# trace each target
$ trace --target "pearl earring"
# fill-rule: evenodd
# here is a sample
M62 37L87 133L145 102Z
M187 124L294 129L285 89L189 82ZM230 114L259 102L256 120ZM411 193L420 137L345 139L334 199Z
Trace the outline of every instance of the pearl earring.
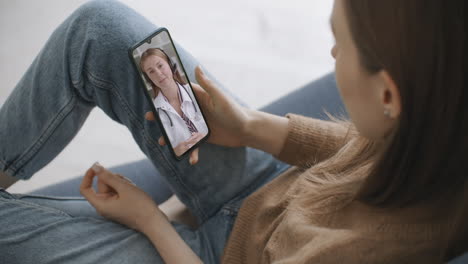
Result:
M385 109L384 111L384 115L387 117L391 117L391 111L389 109Z

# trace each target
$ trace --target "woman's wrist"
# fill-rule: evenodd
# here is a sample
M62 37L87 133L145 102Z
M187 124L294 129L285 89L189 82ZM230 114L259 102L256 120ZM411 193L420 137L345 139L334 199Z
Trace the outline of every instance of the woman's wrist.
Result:
M149 223L147 221L141 231L151 242L166 263L203 263L200 259L184 241L177 232L163 212L159 210L159 212L153 216Z
M244 122L243 123L240 135L241 135L241 145L244 146L248 147L252 147L252 143L255 139L256 136L255 131L256 123L258 123L259 114L255 112L258 112L258 110L250 109L245 109L245 115L246 117Z
M138 228L138 229L141 233L146 234L150 232L153 232L153 228L154 226L158 226L161 222L169 222L169 220L165 214L160 210L158 206L157 205L155 209L150 212L148 212L148 216L143 219L141 219L140 223L137 224Z
M285 141L288 133L288 126L289 122L288 118L271 114L257 110L247 109L246 114L247 118L244 124L241 142L246 146L256 148L275 155L280 153Z

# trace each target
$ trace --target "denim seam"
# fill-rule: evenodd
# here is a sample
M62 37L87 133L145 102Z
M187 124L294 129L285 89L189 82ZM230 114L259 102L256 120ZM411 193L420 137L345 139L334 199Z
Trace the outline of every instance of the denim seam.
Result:
M84 86L84 82L82 78L79 79L79 80L75 82L72 78L71 81L71 82L74 88L74 89L78 90L80 89L76 87ZM94 105L94 106L96 105L94 101L90 100L88 100L84 97L86 96L81 95L80 98L85 101L89 103Z
M1 197L0 196L0 200L4 200L10 203L16 204L18 205L22 205L27 207L31 207L47 213L56 213L62 215L62 216L71 217L73 217L63 211L50 207L48 207L44 206L29 202L23 201L19 199L13 198L15 199L9 199Z
M201 219L199 220L202 222L207 218L207 214L203 211L201 206L199 197L191 192L190 189L181 178L179 174L174 171L173 173L174 177L178 184L184 188L185 192L189 197L196 208L197 212L193 213L198 214ZM149 135L145 132L147 131L143 130L143 135L146 140L149 141ZM159 150L157 147L155 148Z
M1 171L6 171L7 167L8 167L6 162L4 160L0 159L0 163L2 166Z
M74 197L62 196L42 195L21 194L13 194L18 198L16 199L30 198L46 200L61 201L86 201L88 200L82 197Z
M86 74L88 78L88 79L96 88L104 90L109 91L114 95L115 95L124 110L129 116L129 120L132 124L133 125L138 127L142 129L143 125L137 121L138 119L137 115L133 112L127 103L123 100L121 95L116 88L118 87L114 82L110 81L104 80L94 75L85 67L84 66L83 70Z
M13 175L24 167L27 162L31 159L34 154L36 154L53 134L57 127L61 124L68 114L72 111L76 104L77 95L73 92L70 100L60 109L54 119L52 120L44 131L34 143L29 147L26 150L16 161L12 161L9 165L4 163L6 166L5 172L9 172ZM21 174L17 175L21 178L25 178Z
M236 216L238 214L238 210L237 209L232 207L233 206L225 206L223 207L222 207L220 212L224 215L231 216Z
M103 89L112 93L118 100L124 110L129 116L131 121L136 127L142 131L143 137L150 146L150 150L154 152L165 160L164 164L160 166L167 166L172 173L174 178L184 190L198 212L201 221L207 217L205 212L201 208L199 198L193 193L189 189L179 175L176 170L167 159L166 157L157 146L157 142L150 138L144 129L144 125L140 122L139 123L136 115L131 109L118 91L117 86L113 81L105 80L97 76L92 74L85 66L83 69L87 75L90 82L99 89Z

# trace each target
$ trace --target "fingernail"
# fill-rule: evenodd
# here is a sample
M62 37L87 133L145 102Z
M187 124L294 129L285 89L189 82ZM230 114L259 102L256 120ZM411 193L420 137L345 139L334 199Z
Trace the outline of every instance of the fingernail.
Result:
M102 165L101 166L99 162L95 162L92 166L91 168L92 168L95 173L97 173L101 172L103 168Z
M205 76L204 72L201 66L199 64L198 68L199 67L200 72L202 76Z

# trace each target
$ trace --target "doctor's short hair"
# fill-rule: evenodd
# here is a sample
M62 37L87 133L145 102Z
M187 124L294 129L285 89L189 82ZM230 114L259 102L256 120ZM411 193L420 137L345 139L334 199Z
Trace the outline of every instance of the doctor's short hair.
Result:
M146 51L142 53L139 66L143 74L146 81L151 84L151 85L156 97L156 95L159 89L151 80L143 69L142 65L143 65L144 61L151 56L157 56L164 59L168 64L169 65L173 75L173 79L180 84L183 85L187 84L186 80L181 75L176 63L171 59L163 49L159 48L150 48L146 50Z

